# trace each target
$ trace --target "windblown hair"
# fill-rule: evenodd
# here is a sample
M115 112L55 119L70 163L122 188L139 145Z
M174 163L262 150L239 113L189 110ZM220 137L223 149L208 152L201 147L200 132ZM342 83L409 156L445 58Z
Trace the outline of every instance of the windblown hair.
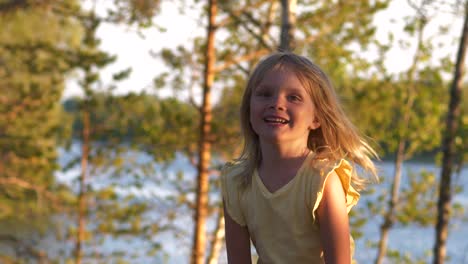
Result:
M315 110L315 116L320 125L317 129L310 131L308 138L308 148L315 153L316 158L326 160L334 163L344 158L353 164L353 173L352 178L353 186L359 189L363 188L367 180L358 176L354 165L357 164L376 180L378 180L376 169L371 158L377 158L377 154L364 139L347 117L339 103L338 98L328 77L318 66L305 57L291 53L279 52L268 56L259 62L249 79L243 97L240 110L241 118L241 125L244 142L243 150L240 156L236 161L243 165L243 170L240 175L244 186L249 185L254 171L259 165L262 159L260 145L258 136L252 128L250 122L250 100L253 92L269 71L286 68L294 72L311 97Z

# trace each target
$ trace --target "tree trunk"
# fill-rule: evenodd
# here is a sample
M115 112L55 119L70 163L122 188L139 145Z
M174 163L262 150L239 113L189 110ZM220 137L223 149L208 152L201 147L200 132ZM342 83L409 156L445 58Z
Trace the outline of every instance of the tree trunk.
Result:
M82 260L83 252L83 245L85 238L85 230L86 204L86 183L87 169L89 153L89 143L90 125L90 121L89 112L84 108L83 117L83 129L82 133L83 137L82 147L81 168L80 187L78 199L78 225L76 247L75 255L76 257L76 264L81 264Z
M446 125L446 130L444 134L443 145L443 159L439 193L438 207L438 214L436 228L436 239L434 249L434 264L443 264L446 256L446 242L448 235L448 224L450 215L451 203L451 177L455 147L454 140L458 125L461 107L462 76L464 68L464 63L466 54L468 27L468 0L465 3L465 15L464 22L456 63L453 80L450 91L450 100Z
M279 51L286 51L290 52L294 50L295 46L294 37L294 33L296 21L296 14L297 0L281 0L281 7L282 5L281 14L281 23L280 42Z
M207 264L217 264L218 262L223 240L225 235L225 226L223 211L222 207L220 207L219 210L217 224L214 232L213 233L213 237L211 247L210 254L207 261Z
M268 10L265 23L263 27L261 29L261 36L264 42L269 42L270 35L270 31L271 27L273 24L276 17L276 15L278 7L278 2L274 1L270 4ZM259 48L262 48L260 47L262 46L258 45Z
M388 206L389 206L384 218L384 222L381 226L381 235L378 247L378 252L375 264L381 264L383 260L386 255L387 249L388 234L390 229L393 225L395 221L395 209L398 202L399 196L399 191L401 179L401 167L404 160L405 150L405 143L403 139L400 139L396 156L394 175L392 186L391 198L389 201Z
M208 16L207 39L204 76L203 99L201 112L201 116L199 150L199 158L197 184L196 197L195 225L194 230L193 246L191 260L191 264L203 264L206 245L206 231L205 225L207 216L209 180L208 168L210 164L211 152L211 145L210 138L212 114L211 97L211 90L214 79L215 47L214 48L215 24L215 19L217 11L217 0L209 0L208 11Z
M388 234L396 219L396 209L399 198L399 191L401 179L401 167L406 157L406 137L404 132L400 137L396 154L395 163L395 169L392 187L391 197L388 204L389 206L384 218L384 222L381 226L381 235L378 247L377 258L376 256L375 264L381 264L386 255L387 249ZM408 95L402 111L403 116L402 119L402 127L406 129L410 123L410 112L413 106L416 95L415 86L414 82L416 69L420 59L423 46L423 37L424 29L427 24L427 19L423 16L419 18L418 25L417 47L415 55L414 55L412 64L408 72Z

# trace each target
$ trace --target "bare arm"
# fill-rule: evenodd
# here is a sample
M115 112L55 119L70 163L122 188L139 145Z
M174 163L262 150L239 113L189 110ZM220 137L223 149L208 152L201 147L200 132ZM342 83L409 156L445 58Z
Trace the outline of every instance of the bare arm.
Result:
M226 247L227 251L228 263L233 264L238 264L251 263L250 240L250 236L247 227L243 227L236 223L230 216L227 211L225 207L224 207L226 239Z
M325 263L330 264L348 264L351 262L350 243L350 235L345 193L344 193L341 181L336 173L332 172L328 177L324 187L323 196L317 211L320 225L320 235L324 253Z

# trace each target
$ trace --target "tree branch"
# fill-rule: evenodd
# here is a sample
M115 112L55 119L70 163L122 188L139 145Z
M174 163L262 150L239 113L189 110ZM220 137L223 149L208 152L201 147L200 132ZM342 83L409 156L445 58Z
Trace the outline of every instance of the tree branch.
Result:
M241 62L247 61L258 58L269 53L270 52L268 49L264 48L265 49L260 49L251 53L239 56L240 57L233 58L224 62L224 63L214 68L214 72L219 72L224 70L233 65L237 64ZM331 31L331 27L326 27L323 31L315 35L312 35L304 39L297 42L297 47L304 45L314 42L316 39L330 32Z
M0 234L0 241L13 244L15 246L11 246L15 249L14 250L19 254L17 255L24 256L26 252L26 254L35 258L41 261L40 263L42 263L42 261L46 261L46 263L49 263L50 261L47 256L45 252L37 250L27 243L19 239L14 236L5 234Z
M238 16L240 15L247 10L251 9L252 8L257 8L261 6L263 4L262 1L258 1L258 2L251 5L246 5L239 9L230 12L236 16ZM231 22L232 22L232 18L230 14L229 16L225 18L217 23L217 28L222 27ZM223 11L227 10L223 7L219 7L224 9L223 10Z
M15 10L19 8L23 8L29 5L27 0L12 0L5 3L0 4L0 13L4 13L9 12Z
M20 187L24 189L34 190L39 197L39 199L41 195L52 201L55 203L60 204L60 202L55 195L48 191L43 188L34 185L27 181L14 177L8 177L6 178L0 178L0 185L14 185Z
M266 43L264 38L260 35L253 31L240 17L236 15L231 11L227 10L224 11L226 12L235 20L245 29L256 39L258 40L260 44L266 48L271 51L273 51L273 48L267 43ZM246 14L245 12L242 14ZM250 17L248 16L247 16L248 18Z

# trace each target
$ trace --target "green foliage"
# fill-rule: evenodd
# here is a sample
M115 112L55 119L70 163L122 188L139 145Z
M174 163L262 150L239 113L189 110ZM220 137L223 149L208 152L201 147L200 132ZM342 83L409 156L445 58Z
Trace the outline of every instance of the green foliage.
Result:
M166 199L147 200L122 191L132 189L142 191L146 185L159 185L168 180L156 176L161 172L155 171L154 162L168 162L174 158L176 153L195 144L197 135L194 128L198 118L190 105L171 98L161 99L153 95L141 94L130 94L123 96L114 96L110 94L93 92L91 97L84 99L77 98L67 100L62 104L73 120L73 142L80 142L83 126L81 116L81 106L86 105L91 114L91 153L89 161L91 180L104 183L103 187L89 185L87 195L90 200L88 219L92 224L87 225L88 238L86 243L93 244L110 239L140 240L151 241L154 236L169 229L174 229L172 221L176 215L174 209L182 205L174 200ZM160 253L161 245L156 244L143 248L136 253L140 257ZM128 252L112 251L112 258L133 259L137 257ZM151 159L138 157L144 153L153 157ZM137 150L137 156L131 154ZM128 183L122 187L122 181ZM69 234L74 236L75 230ZM88 256L91 252L85 252Z
M142 190L144 184L150 182L149 173L156 173L145 164L135 160L130 155L134 148L153 155L158 161L172 159L179 148L185 146L179 135L166 133L177 129L186 134L188 140L193 133L189 127L193 120L190 115L189 107L173 99L161 100L154 96L131 94L124 96L112 96L100 82L99 69L115 61L115 57L100 50L96 31L103 19L94 13L83 12L82 22L86 31L80 47L72 62L83 71L83 77L79 83L86 97L64 101L64 107L73 123L72 133L67 145L86 144L91 149L87 160L89 172L86 178L88 184L80 189L87 205L86 216L85 245L99 245L109 239L138 240L151 241L154 235L165 230L168 226L152 216L157 210L150 203L135 196L131 193L119 193L119 190L131 188ZM155 244L148 248L142 249L134 253L117 249L107 253L105 249L99 249L99 254L109 255L108 259L119 262L155 253L161 245ZM90 114L89 143L83 140L83 132L86 128L82 117L84 113ZM127 69L114 74L113 81L121 81L130 75L132 69ZM67 168L73 168L83 157L72 158ZM129 175L133 175L132 185L121 186L121 181L127 181ZM80 230L71 229L69 235L74 238ZM84 255L90 257L95 253L85 249ZM164 219L164 213L156 216ZM74 220L76 212L70 215ZM150 158L150 162L154 164L155 160ZM93 185L91 181L99 182Z
M431 226L435 223L437 203L436 198L438 195L438 184L434 174L426 171L422 171L416 175L410 173L408 177L409 183L402 191L400 199L401 207L398 214L397 213L398 222L404 225L411 225L418 224L422 226Z
M349 215L351 231L351 234L354 240L361 239L364 235L362 229L367 222L368 219L365 214L360 214L359 211L355 210L351 210Z
M103 93L94 94L92 101L94 106L91 118L91 123L95 124L92 133L95 142L99 142L101 147L109 146L114 148L116 144L125 144L154 156L157 161L167 161L174 158L177 151L189 151L194 149L198 138L196 127L198 120L196 112L191 105L172 98L161 99L153 95L131 93L124 96L114 96ZM82 103L82 99L76 98L64 101L64 108L74 117L73 134L75 139L79 139L82 123L78 110L76 106Z
M173 232L176 238L186 239L189 232L177 228L173 222L195 207L190 196L194 191L193 179L180 171L173 175L156 166L170 163L179 153L195 164L198 139L200 113L196 95L202 87L205 41L203 36L194 36L191 42L172 49L162 49L158 56L170 69L153 79L155 88L172 88L175 98L163 98L148 94L112 95L112 85L105 87L100 81L100 70L117 59L101 50L95 34L102 21L147 27L154 26L154 16L161 12L161 1L114 0L104 18L81 10L76 1L68 0L56 5L26 1L5 9L12 1L0 1L0 153L0 246L6 245L20 255L19 246L38 244L42 236L51 233L52 216L63 215L62 206L75 201L76 195L55 182L57 142L66 147L80 145L83 126L81 115L85 110L91 114L91 135L90 178L87 186L89 203L86 244L98 250L86 252L87 257L99 262L107 252L101 252L100 245L109 239L138 240L149 241L143 251L135 252L113 251L110 256L113 262L123 263L141 256L164 255L163 246L153 238L163 232ZM450 58L442 58L439 65L431 64L431 56L438 47L427 41L422 42L415 66L400 73L390 73L384 68L385 57L390 48L398 43L403 47L409 47L409 38L416 38L421 26L428 22L409 17L403 28L408 36L390 36L390 43L377 43L374 39L375 27L370 23L377 12L385 8L389 1L298 1L296 52L309 56L329 74L355 124L374 139L384 156L394 153L401 138L407 142L406 157L437 150L441 139L448 83L441 77L454 67ZM214 105L211 135L213 158L211 179L212 195L218 191L219 184L216 172L220 164L239 155L241 143L238 111L247 76L261 54L276 50L279 25L279 11L270 14L274 1L220 1L217 20L223 23L218 27L214 92L219 98ZM427 172L411 174L402 191L396 219L399 226L426 226L433 225L437 190L434 174ZM350 220L352 234L356 240L365 237L362 229L368 219L383 214L389 192L370 189L361 194L369 198L367 208L351 211ZM80 83L86 97L64 100L61 110L59 102L67 73L74 68L79 68L84 75ZM456 141L459 166L466 160L467 108L464 104ZM405 253L389 250L389 261L397 263L423 263L426 258L415 258ZM25 262L37 257L35 249L17 260L0 250L0 261ZM375 44L381 57L376 61L370 61L358 54ZM174 192L168 195L153 193L149 196L139 195L149 186L162 186ZM69 231L55 230L57 241L62 241L64 233L72 239L77 231L67 223ZM113 81L118 82L130 76L131 68L113 74ZM451 213L456 217L464 217L463 205L455 204ZM81 159L77 155L63 170L72 169ZM3 239L8 232L18 234L16 240ZM219 200L212 199L210 207L219 207ZM199 8L205 2L195 1L192 7ZM405 114L410 118L407 124L401 121ZM68 221L76 222L73 210ZM462 191L460 186L455 186L455 193ZM70 254L58 257L66 261ZM142 161L141 153L150 154ZM179 95L188 95L186 101Z
M57 137L62 119L59 102L63 90L65 74L70 70L69 57L70 52L77 48L81 34L81 28L73 17L39 6L33 6L0 13L0 23L2 27L0 34L0 153L2 158L0 164L0 200L2 205L0 215L0 236L12 238L2 240L1 256L8 255L3 249L10 249L21 255L21 248L17 245L24 243L26 249L19 261L26 261L39 258L37 245L29 245L29 241L36 241L54 232L52 214L62 210L70 198L66 189L56 183L53 173L58 169L56 162ZM67 8L75 8L76 1L64 1L56 7Z
M415 264L423 264L428 262L428 256L429 258L431 254L430 250L426 252L425 256L420 257L416 258L414 257L410 254L406 252L407 253L401 253L400 251L396 250L389 249L387 253L387 256L389 260L393 263Z
M376 62L379 72L373 73L369 81L354 78L351 85L347 85L352 92L356 95L349 108L353 117L359 117L355 122L366 134L371 135L383 148L385 156L395 153L400 141L406 142L404 153L406 159L429 150L432 150L441 143L441 131L433 128L442 127L446 104L448 83L441 77L450 67L450 62L446 59L438 66L430 62L435 49L429 39L424 38L423 31L427 23L426 19L415 16L407 18L404 28L408 34L407 38L401 37L402 41L407 42L411 41L416 42L417 48L413 58L413 63L409 68L398 73L388 73L383 64L386 54L395 38L390 38L391 42L387 45L376 43L380 51L380 57Z
M112 8L108 8L108 19L115 23L132 24L136 24L140 27L148 27L153 25L153 18L160 12L160 8L161 0L113 0Z
M215 105L213 110L214 114L212 130L213 132L214 142L216 142L213 147L213 152L227 160L240 156L241 146L241 135L239 118L240 120L240 113L239 109L243 91L246 81L246 76L242 74L243 75L232 76L232 85L224 88L219 103Z
M468 135L468 105L461 103L461 109L460 118L458 121L458 128L454 139L455 145L455 153L457 153L455 158L456 162L455 171L459 173L462 167L468 160L468 140L466 135ZM467 102L468 99L467 84L465 83L462 88L462 95L461 102Z
M434 100L434 98L446 98L446 90L447 84L442 81L439 70L427 67L418 74L421 79L410 83L404 80L379 79L372 79L368 81L355 80L352 89L356 95L351 107L348 107L354 117L359 117L355 123L367 134L372 136L384 149L386 155L390 154L395 152L400 139L404 139L408 144L405 155L408 159L415 154L434 149L441 141L441 134L439 130L434 130L433 127L441 127L445 107L442 100ZM403 106L410 86L413 90L413 104L411 108ZM405 126L403 120L404 115L409 115L409 123Z

